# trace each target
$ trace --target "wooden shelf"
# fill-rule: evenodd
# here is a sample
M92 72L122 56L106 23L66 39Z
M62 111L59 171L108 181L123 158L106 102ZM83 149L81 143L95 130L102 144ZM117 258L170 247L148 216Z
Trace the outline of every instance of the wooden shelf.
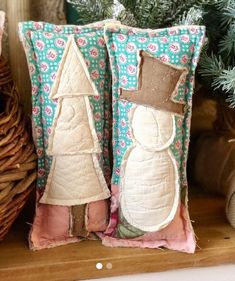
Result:
M227 224L224 214L224 199L219 197L211 197L205 196L197 196L191 199L190 206L191 218L195 221L194 226L198 241L199 247L194 255L165 250L147 249L119 248L109 248L102 246L100 241L88 241L35 252L28 250L25 232L25 229L20 229L17 223L5 241L0 243L0 280L9 281L36 281L47 280L68 281L121 275L126 274L163 271L180 268L193 267L201 267L229 263L235 263L235 230ZM103 269L97 270L95 265L100 261L103 265ZM107 262L112 264L112 269L106 269Z

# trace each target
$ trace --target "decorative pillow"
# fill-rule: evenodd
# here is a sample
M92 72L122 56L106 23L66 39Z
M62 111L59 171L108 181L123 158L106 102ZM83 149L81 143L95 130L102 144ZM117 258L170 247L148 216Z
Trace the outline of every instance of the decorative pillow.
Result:
M26 53L32 84L32 103L34 138L39 158L38 163L37 199L36 214L30 236L30 245L32 249L39 249L78 241L87 237L92 238L91 232L104 231L107 225L108 213L108 207L105 199L109 197L108 185L110 180L110 172L108 146L109 147L110 79L106 48L103 36L103 22L83 27L77 26L60 26L39 22L25 22L20 24L20 36Z
M2 11L0 11L0 54L1 56L2 48L2 37L4 28L5 18L5 13Z
M156 30L144 30L118 25L114 26L108 25L105 32L105 38L110 58L113 80L112 88L113 96L113 143L114 161L112 183L111 218L102 243L107 246L142 247L156 248L165 247L190 253L194 253L196 243L187 208L187 190L186 163L188 150L193 88L194 84L194 74L204 37L204 27L198 26L181 26Z

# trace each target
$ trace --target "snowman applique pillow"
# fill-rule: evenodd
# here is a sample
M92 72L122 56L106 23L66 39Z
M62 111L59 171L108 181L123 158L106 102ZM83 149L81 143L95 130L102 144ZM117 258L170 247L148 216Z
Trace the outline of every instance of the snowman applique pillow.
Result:
M32 97L33 131L38 157L37 201L36 213L29 239L31 248L35 250L78 241L87 238L95 238L94 232L104 231L107 225L108 217L108 205L107 200L111 194L108 188L110 176L109 156L108 149L109 144L110 112L110 76L108 58L103 35L103 22L82 27L78 26L61 26L39 22L26 22L20 24L20 36L26 53L32 85Z
M195 251L196 242L187 207L187 189L186 164L188 152L189 136L195 70L204 38L204 27L198 26L180 26L156 30L143 30L119 25L106 27L105 38L109 54L112 72L113 118L113 164L111 214L110 222L103 239L103 244L107 246L136 247L144 247L155 248L162 247L191 253Z

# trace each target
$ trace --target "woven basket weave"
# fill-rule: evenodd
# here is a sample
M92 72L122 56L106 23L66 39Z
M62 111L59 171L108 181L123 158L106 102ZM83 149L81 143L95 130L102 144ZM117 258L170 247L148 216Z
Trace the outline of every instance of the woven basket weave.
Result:
M32 141L28 123L22 111L19 101L19 96L12 79L10 70L6 60L2 57L0 57L0 240L2 240L7 233L11 226L23 207L30 193L35 185L36 173L37 157L35 153L35 149Z

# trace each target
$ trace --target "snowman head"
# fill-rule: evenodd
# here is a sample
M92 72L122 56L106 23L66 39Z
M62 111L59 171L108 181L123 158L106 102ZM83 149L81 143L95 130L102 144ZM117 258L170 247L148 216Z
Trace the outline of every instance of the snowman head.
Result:
M173 141L175 136L175 122L174 115L171 113L158 110L149 107L137 105L130 113L130 120L132 131L133 138L137 145L141 146L145 149L151 151L160 151L168 148Z

